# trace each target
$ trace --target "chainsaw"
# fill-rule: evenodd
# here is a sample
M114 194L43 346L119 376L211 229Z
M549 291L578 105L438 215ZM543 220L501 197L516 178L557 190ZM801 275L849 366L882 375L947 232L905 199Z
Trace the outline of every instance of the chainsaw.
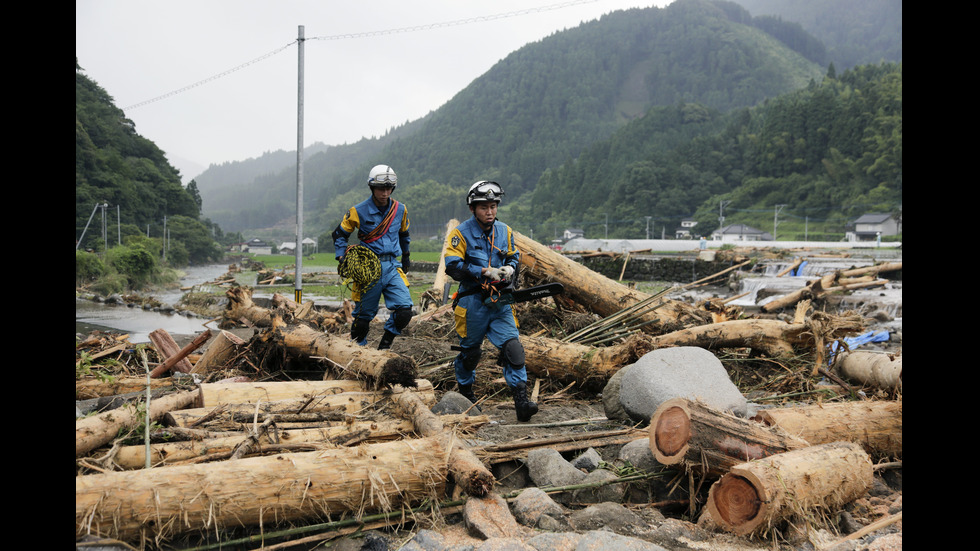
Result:
M562 294L564 291L564 286L560 283L550 283L523 289L503 288L497 295L485 298L484 303L489 305L493 304L500 305L505 305L539 299Z

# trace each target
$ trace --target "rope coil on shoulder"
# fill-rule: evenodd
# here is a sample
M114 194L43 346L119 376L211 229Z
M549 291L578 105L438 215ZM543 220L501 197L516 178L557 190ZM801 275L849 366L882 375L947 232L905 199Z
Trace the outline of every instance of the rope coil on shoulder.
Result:
M343 284L351 288L352 284L363 292L373 287L381 277L381 264L377 255L368 247L361 245L351 245L347 250L338 268L338 274L342 280Z

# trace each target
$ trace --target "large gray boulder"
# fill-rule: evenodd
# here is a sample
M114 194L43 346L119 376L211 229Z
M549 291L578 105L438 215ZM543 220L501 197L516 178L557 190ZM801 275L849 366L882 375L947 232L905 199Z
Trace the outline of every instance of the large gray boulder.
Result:
M621 404L631 419L637 422L648 422L662 402L675 398L683 398L700 401L710 408L744 417L747 412L747 401L733 383L721 362L709 351L699 347L675 347L654 350L641 357L623 374L619 391Z

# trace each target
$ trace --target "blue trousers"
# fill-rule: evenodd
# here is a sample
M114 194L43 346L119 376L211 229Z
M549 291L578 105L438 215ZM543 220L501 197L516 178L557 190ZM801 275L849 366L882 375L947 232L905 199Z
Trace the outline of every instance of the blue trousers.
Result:
M382 274L378 282L368 290L361 293L360 300L356 302L352 315L356 318L364 319L371 321L378 315L380 298L384 297L386 308L392 312L385 324L384 329L399 336L400 332L394 325L394 311L403 308L412 308L413 304L411 295L407 285L398 269L401 263L394 259L381 260ZM357 343L363 346L368 342L366 337Z
M461 298L454 312L457 334L460 338L459 346L463 349L454 360L455 377L459 384L472 384L475 379L475 370L481 351L481 345L485 337L499 350L508 340L518 338L519 334L513 305L485 305L479 293ZM511 387L527 381L526 368L525 364L513 365L504 357L501 362L506 383Z

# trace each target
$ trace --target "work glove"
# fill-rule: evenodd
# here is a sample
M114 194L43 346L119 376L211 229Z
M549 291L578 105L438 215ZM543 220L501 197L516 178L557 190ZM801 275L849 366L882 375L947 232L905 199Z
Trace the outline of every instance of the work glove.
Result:
M403 272L408 273L411 267L410 256L408 253L404 253L401 258L402 258L401 268Z
M504 276L502 272L501 268L489 268L486 273L486 277L491 281L499 281L504 279Z
M514 267L507 265L500 268L501 274L502 274L502 279L510 280L514 273Z

